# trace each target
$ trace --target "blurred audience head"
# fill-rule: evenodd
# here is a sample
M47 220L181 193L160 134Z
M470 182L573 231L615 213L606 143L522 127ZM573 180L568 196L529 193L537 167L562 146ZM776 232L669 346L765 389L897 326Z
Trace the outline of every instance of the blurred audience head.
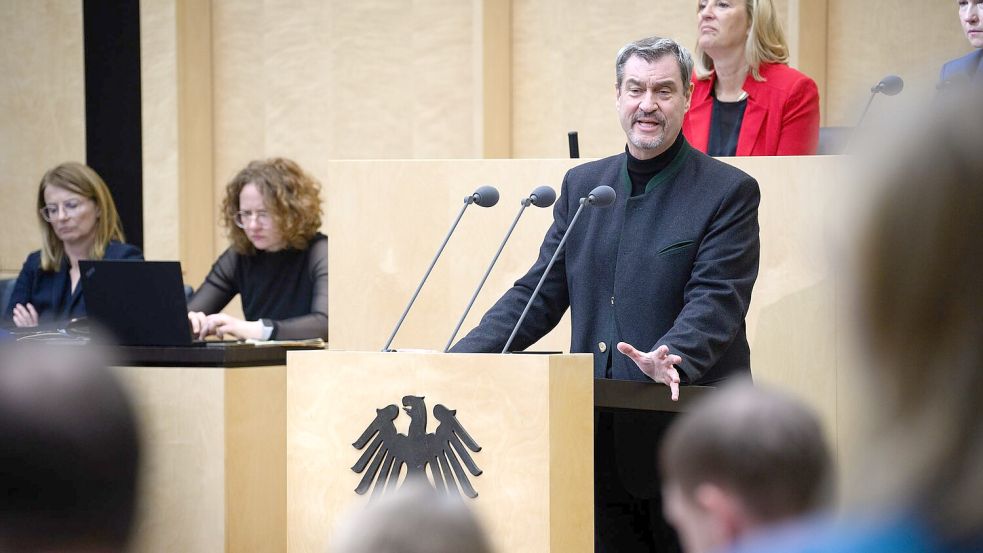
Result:
M292 160L283 158L252 161L228 183L222 208L223 224L227 227L233 249L242 254L253 255L257 250L272 251L286 248L305 249L309 241L318 231L321 225L320 183Z
M67 346L57 347L6 345L0 352L0 439L4 452L0 460L0 552L62 551L67 552L121 551L125 549L134 519L139 457L138 428L131 406L120 384L107 367L106 357L94 347Z
M761 529L811 512L825 505L831 480L832 462L818 419L814 412L799 401L773 390L753 387L750 383L739 382L724 387L675 421L662 444L661 457L666 518L675 526L687 553L701 553L724 548Z
M491 549L483 529L474 515L460 497L439 494L425 482L407 482L397 490L371 502L361 510L351 512L340 524L332 541L330 553L490 553Z
M859 336L869 355L860 374L868 385L863 400L875 424L863 441L863 460L881 469L861 471L857 488L875 505L914 509L945 537L956 539L974 534L983 536L983 399L983 182L983 117L978 94L966 91L951 95L918 118L907 132L895 133L869 185L878 191L860 246L857 297Z
M80 243L88 246L88 258L101 259L110 240L125 241L121 224L111 193L102 178L90 167L78 162L66 162L55 167L44 174L39 185L37 199L38 218L42 235L42 269L49 271L59 270L65 253L65 243Z
M788 45L780 22L779 15L772 0L698 0L698 39L696 48L697 76L702 79L708 78L714 67L714 58L728 58L741 52L753 78L759 81L763 80L758 69L762 63L788 63L789 53Z

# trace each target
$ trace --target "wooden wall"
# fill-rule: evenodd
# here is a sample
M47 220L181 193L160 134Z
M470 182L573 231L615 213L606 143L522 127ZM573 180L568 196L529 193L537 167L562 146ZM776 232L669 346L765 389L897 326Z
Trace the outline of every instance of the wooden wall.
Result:
M224 183L249 160L276 155L290 156L323 180L332 159L565 158L567 130L579 131L583 157L600 157L619 150L624 139L613 110L613 56L626 41L652 34L670 35L691 48L695 41L695 0L588 2L584 0L494 0L410 2L387 0L141 0L146 255L152 259L181 259L189 283L197 285L227 241L216 221ZM0 236L0 274L16 273L25 255L38 246L32 196L41 173L61 160L84 158L84 99L80 0L6 0L0 7L0 179L5 200L0 209L8 228ZM775 0L790 41L792 63L815 77L821 89L825 124L853 124L871 85L886 73L902 74L908 84L902 97L877 100L873 115L901 105L915 105L932 88L940 64L969 50L953 4L936 0L911 0L901 8L896 0Z
M0 6L0 140L0 219L4 222L0 237L0 275L16 276L27 254L40 246L35 202L38 184L45 171L63 161L72 160L85 161L85 124L82 6L80 2L57 0L4 0Z

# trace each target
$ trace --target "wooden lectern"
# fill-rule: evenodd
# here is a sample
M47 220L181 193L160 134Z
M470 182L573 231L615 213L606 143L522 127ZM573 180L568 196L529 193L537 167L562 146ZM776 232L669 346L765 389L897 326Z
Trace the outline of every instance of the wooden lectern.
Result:
M404 396L415 396L416 422L423 401L427 415L426 432L439 434L451 415L481 449L477 452L465 450L481 473L474 477L463 460L459 462L478 497L461 496L481 519L496 550L514 552L589 552L593 550L593 372L591 355L379 353L300 351L287 354L287 520L288 550L292 553L324 553L338 515L370 500L371 489L360 495L355 491L367 473L384 474L387 463L380 457L372 473L371 442L381 434L368 429L378 418L402 435L404 443L420 433L419 421L413 431L403 401ZM355 473L352 467L366 454L362 473ZM448 482L462 489L465 485L456 476ZM362 450L352 446L365 433ZM450 454L442 462L454 464Z

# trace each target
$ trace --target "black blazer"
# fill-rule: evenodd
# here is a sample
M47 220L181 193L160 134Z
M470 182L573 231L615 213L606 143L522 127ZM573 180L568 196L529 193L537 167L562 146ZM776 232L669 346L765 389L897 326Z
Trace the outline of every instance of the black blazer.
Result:
M579 200L601 183L614 187L618 195L616 202L607 208L585 208L511 347L515 350L525 350L554 327L569 306L572 320L571 352L593 352L595 377L634 380L649 380L630 359L613 348L620 340L647 351L664 344L682 358L681 375L685 383L709 384L736 373L750 374L750 356L744 321L759 266L759 231L757 213L760 196L757 182L742 171L699 152L685 143L669 166L649 181L644 194L629 199L631 187L624 153L575 167L566 174L554 212L554 223L547 232L536 263L483 317L480 324L454 346L454 352L500 352L579 204Z
M66 321L86 315L84 300L80 284L72 293L69 275L69 261L63 257L62 267L57 271L41 271L41 251L35 251L28 255L17 279L7 310L3 315L3 322L8 325L12 325L12 317L13 307L17 304L31 303L38 312L40 325L48 325ZM128 259L143 260L143 254L137 247L112 240L107 246L104 258L109 260Z

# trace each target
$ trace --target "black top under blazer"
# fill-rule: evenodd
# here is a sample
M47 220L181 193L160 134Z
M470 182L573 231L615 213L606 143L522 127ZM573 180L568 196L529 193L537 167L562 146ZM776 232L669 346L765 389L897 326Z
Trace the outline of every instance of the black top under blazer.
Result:
M484 316L478 326L453 347L454 352L500 352L580 202L597 185L607 184L617 191L617 201L607 208L585 208L510 349L525 350L552 329L570 306L572 327L570 352L593 352L595 377L631 380L650 380L629 358L614 349L619 340L649 351L663 344L683 359L680 366L684 383L709 384L738 373L750 374L750 354L744 325L759 264L759 230L757 213L760 197L757 181L738 169L708 156L685 143L673 160L647 184L645 193L632 198L624 153L577 166L566 173L554 212L554 222L547 232L535 264Z

